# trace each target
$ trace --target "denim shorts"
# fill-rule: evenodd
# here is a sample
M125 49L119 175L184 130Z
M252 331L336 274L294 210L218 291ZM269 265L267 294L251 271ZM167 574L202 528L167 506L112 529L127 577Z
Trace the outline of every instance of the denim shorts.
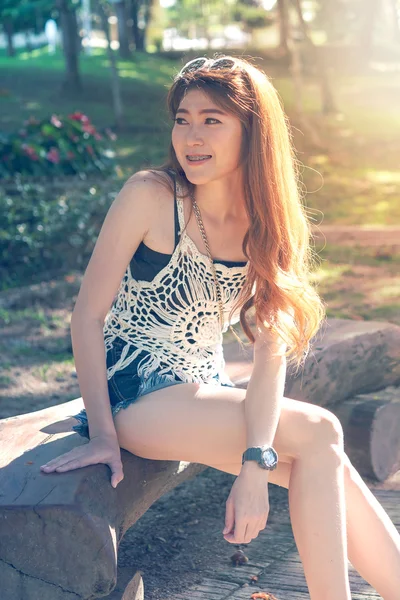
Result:
M137 365L147 355L146 351L143 351L129 366L122 370L116 371L112 377L108 380L108 389L113 419L120 409L126 408L140 397L157 390L174 385L186 382L171 374L167 375L154 371L146 380L139 376L137 372ZM122 350L125 345L124 341L116 338L112 347L107 354L106 360L107 368L109 368L117 362L121 356ZM83 437L90 439L86 410L84 409L77 415L72 416L81 423L71 428ZM217 375L215 378L215 384L230 387L236 387L231 383L220 383ZM133 352L135 348L131 347L129 352Z

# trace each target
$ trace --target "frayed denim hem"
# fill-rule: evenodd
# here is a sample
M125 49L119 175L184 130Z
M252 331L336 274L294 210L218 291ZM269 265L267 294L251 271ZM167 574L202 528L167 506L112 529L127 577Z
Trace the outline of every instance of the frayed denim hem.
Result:
M72 427L72 430L78 433L83 437L90 439L86 410L84 409L82 410L81 410L79 414L75 415L70 415L72 416L79 421L81 423Z

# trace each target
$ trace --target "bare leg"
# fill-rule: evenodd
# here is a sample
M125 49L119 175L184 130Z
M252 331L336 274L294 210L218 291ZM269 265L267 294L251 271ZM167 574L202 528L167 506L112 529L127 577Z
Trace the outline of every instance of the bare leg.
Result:
M311 600L351 600L348 572L346 525L346 509L344 483L344 453L341 433L332 426L325 429L325 444L318 449L315 445L305 450L302 456L293 462L289 486L289 504L292 527L297 546L302 562Z
M282 485L282 473L285 468L293 529L303 562L312 600L349 600L348 558L364 578L387 600L398 600L400 564L399 537L389 518L355 471L350 468L348 459L343 449L343 431L339 422L329 411L307 403L283 398L279 423L273 444L281 458L286 458L270 476L270 481ZM241 468L241 457L246 445L246 431L244 409L245 390L224 388L216 390L214 386L198 386L194 384L183 384L151 393L143 399L117 414L116 423L121 446L139 456L151 459L198 462L238 474Z
M364 482L358 472L349 461L347 472L347 482L345 487L347 511L348 552L351 563L364 579L386 600L399 600L400 596L400 535L391 519L382 506Z
M384 508L369 489L345 454L344 472L347 526L347 547L349 560L353 566L364 579L386 600L399 600L400 594L400 535ZM271 483L290 489L290 479L294 463L280 462L277 470L272 472L270 476ZM214 465L214 468L236 475L240 473L240 465L234 463L223 465Z

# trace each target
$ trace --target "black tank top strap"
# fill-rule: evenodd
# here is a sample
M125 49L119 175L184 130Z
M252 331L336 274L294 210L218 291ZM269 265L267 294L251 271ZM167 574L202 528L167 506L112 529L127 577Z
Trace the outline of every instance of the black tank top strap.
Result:
M180 236L179 230L180 230L179 218L178 214L177 201L177 192L176 177L175 173L172 169L168 169L168 173L170 174L173 179L174 185L174 222L175 234L174 251L177 246L179 242Z
M180 226L178 212L177 204L176 187L176 179L174 174L174 216L175 238L175 242L174 249L176 248L179 242L180 238Z

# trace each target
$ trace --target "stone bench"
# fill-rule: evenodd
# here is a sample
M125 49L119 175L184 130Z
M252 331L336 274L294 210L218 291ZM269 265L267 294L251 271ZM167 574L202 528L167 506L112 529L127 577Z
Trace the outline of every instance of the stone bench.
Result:
M110 486L110 468L102 463L61 474L40 472L40 465L86 441L70 429L77 422L71 417L84 406L81 398L46 409L0 420L0 575L2 600L63 600L99 598L107 595L114 589L116 582L118 546L124 534L157 499L180 483L206 469L204 465L174 461L155 461L139 458L125 450L121 451L125 477L115 490ZM370 467L379 464L375 477L384 477L400 467L399 439L400 403L384 399L373 405L371 399L360 398L355 401L354 396L397 385L400 381L400 328L391 324L340 320L329 320L314 342L312 351L301 374L288 374L285 392L287 396L327 406L340 413L348 431L354 430L358 436L348 451L352 459L352 446L363 455L368 454ZM227 373L238 387L246 388L251 373L253 356L251 349L244 350L235 341L224 346ZM140 600L143 596L143 583L138 573L124 590L121 600ZM360 420L360 413L369 417Z

